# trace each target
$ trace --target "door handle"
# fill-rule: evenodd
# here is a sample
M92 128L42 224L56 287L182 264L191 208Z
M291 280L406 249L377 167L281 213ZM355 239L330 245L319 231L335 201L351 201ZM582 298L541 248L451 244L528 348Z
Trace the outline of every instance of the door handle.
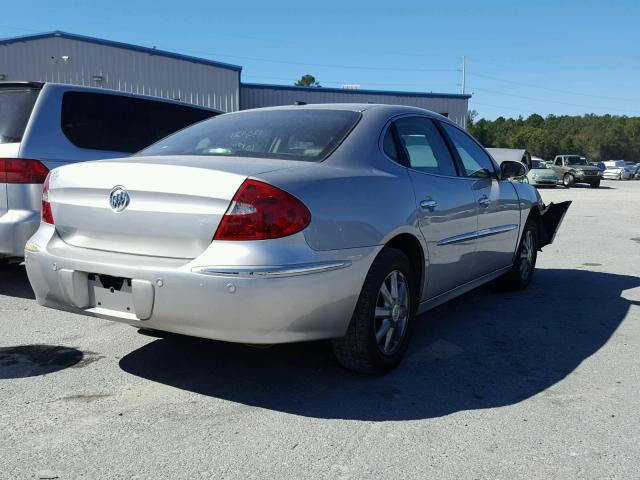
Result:
M428 200L422 200L420 203L421 208L426 209L433 211L436 206L438 205L436 201L431 199L426 199Z
M489 198L485 195L484 195L478 199L478 204L479 204L484 207L488 207L490 203L490 202Z

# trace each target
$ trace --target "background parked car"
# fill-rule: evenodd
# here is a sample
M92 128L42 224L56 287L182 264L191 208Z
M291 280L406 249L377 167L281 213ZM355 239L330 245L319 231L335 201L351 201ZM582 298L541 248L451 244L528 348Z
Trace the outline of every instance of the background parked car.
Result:
M604 172L605 169L606 171L606 165L601 161L592 161L587 163L589 163L589 165L596 167L602 172Z
M579 155L557 155L554 160L553 168L557 176L562 182L564 186L568 188L577 183L584 183L588 184L593 188L599 188L602 174L599 169L588 164L586 158Z
M43 181L51 168L73 162L127 156L182 128L220 113L214 110L190 106L177 102L100 89L47 83L25 82L0 82L0 260L23 255L25 241L37 230L40 220L40 199Z
M628 180L632 178L635 174L635 170L628 166L624 160L611 160L609 161L605 161L606 169L603 173L603 178L607 179L616 180Z
M631 161L625 161L625 167L629 169L630 172L635 176L631 177L636 179L640 178L640 163L636 163Z
M555 188L558 181L555 171L551 168L547 166L546 162L542 159L537 157L531 157L532 166L526 177L529 183L537 187L548 187Z

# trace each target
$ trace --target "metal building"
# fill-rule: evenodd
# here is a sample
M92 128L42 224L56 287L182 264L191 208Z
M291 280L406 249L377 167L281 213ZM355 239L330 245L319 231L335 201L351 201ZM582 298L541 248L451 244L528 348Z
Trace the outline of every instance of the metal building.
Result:
M0 41L0 80L18 80L43 81L99 87L183 101L189 103L218 109L224 111L235 111L239 109L239 96L241 67L149 48L56 31L42 34L17 37Z
M313 87L301 87L242 83L241 88L241 109L293 104L298 101L308 103L375 103L413 106L427 109L446 116L460 125L464 127L468 108L468 101L471 95L388 91Z
M52 32L0 40L0 81L43 81L99 87L177 100L229 112L243 109L292 104L298 101L309 103L377 103L407 105L425 108L447 116L460 125L465 126L469 95L351 89L249 84L241 84L241 67L224 63L113 41L56 31Z

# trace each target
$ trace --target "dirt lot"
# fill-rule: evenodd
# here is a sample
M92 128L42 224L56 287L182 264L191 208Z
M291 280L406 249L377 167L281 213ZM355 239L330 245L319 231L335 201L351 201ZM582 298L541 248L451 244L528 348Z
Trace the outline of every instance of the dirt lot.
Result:
M407 358L398 370L382 378L359 376L337 367L325 342L262 349L190 339L156 339L138 334L132 327L46 309L35 304L23 267L0 268L0 479L59 478L63 479L132 478L462 478L467 479L566 478L640 478L640 352L640 181L608 182L601 189L578 188L541 191L545 201L575 200L555 243L541 253L534 283L526 292L506 293L489 285L424 315Z

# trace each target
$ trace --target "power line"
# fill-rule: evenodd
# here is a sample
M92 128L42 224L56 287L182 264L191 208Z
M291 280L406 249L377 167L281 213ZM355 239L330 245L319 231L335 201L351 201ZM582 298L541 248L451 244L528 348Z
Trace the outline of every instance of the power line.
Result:
M616 100L628 102L633 101L640 102L640 100L636 100L628 98L606 96L589 94L566 90L547 87L515 81L489 75L467 71L468 76L469 75L501 82L522 86L570 95L588 97L609 100Z
M181 52L192 53L217 57L237 58L238 59L270 63L312 67L318 67L367 70L384 71L426 72L457 72L457 69L414 68L398 67L387 67L373 66L355 65L333 64L315 63L292 61L277 60L254 57L249 57L194 50L186 50L182 49ZM163 47L163 49L170 50L174 49L167 49Z
M538 102L555 104L569 106L599 110L607 112L609 111L626 112L630 112L633 110L620 109L605 107L572 103L554 100L532 97L528 96L496 91L488 89L480 88L475 88L471 90L483 91L489 93L497 95L505 96L529 100Z

